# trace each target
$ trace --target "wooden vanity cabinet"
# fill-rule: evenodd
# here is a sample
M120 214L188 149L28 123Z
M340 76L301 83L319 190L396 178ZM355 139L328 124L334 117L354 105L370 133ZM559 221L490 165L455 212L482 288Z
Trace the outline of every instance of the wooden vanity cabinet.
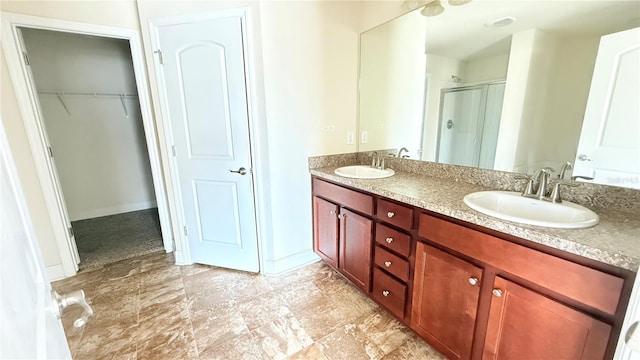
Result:
M376 198L376 219L373 274L372 298L402 321L408 324L410 311L409 312L412 268L412 246L411 233L413 226L414 209L406 205L380 198Z
M420 240L417 245L411 327L443 354L452 359L603 359L612 348L608 348L613 326L602 320L613 323L623 290L624 279L619 277L529 248L428 215L421 213L418 234L428 242L441 246L442 251Z
M485 229L445 218L405 204L347 188L313 177L314 251L328 264L336 269L445 356L451 359L599 359L612 358L635 275L630 272Z
M314 245L314 252L319 256L329 265L334 268L338 269L339 233L339 222L338 215L340 210L339 206L333 203L316 196L313 196L313 203Z
M346 209L342 208L340 214L341 218L340 235L340 249L338 269L350 280L357 286L368 293L370 289L371 267L371 250L373 221L369 218L364 217Z
M373 221L369 216L373 215L373 196L351 190L326 182L314 178L313 183L313 210L314 250L326 263L340 272L366 293L370 292L371 284L371 260L373 236Z
M532 359L604 359L612 327L588 314L583 313L501 277L496 277L493 286L487 331L482 359L513 359L525 357Z
M449 359L469 359L471 354L479 295L483 272L481 268L459 258L436 249L421 242L417 242L411 323L411 328L415 331Z

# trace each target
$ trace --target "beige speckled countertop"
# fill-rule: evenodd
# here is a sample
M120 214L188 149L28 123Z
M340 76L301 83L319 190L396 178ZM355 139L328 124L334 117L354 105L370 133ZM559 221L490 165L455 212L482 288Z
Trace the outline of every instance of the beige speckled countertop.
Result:
M600 223L594 227L583 229L556 229L532 226L497 219L472 210L463 203L463 196L472 192L492 189L478 185L423 175L397 171L393 177L382 179L368 180L344 178L334 174L335 167L325 167L309 170L312 175L338 183L415 206L424 209L531 241L570 253L636 272L640 266L640 218L637 214L623 212L618 210L598 209L597 212L600 217Z

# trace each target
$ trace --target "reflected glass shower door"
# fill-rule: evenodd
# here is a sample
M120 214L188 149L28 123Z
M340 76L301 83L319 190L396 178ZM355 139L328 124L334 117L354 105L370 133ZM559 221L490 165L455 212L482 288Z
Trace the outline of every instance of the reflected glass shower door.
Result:
M482 128L482 117L480 116L484 111L486 92L483 87L474 87L476 88L448 89L443 90L441 98L440 127L437 162L468 166L478 166L480 147L478 140L478 130Z
M476 86L447 89L442 90L441 100L440 125L439 131L437 161L443 163L492 169L494 164L498 133L500 123L505 84L504 82Z

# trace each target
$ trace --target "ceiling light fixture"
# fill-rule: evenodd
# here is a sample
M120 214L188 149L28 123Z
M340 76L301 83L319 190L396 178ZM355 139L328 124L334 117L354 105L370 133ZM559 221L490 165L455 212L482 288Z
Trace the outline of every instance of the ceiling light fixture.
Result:
M444 8L442 5L440 0L436 0L429 3L422 9L421 14L424 16L429 16L427 17L439 15L444 12Z
M458 6L463 5L470 2L472 0L449 0L448 3L453 6Z

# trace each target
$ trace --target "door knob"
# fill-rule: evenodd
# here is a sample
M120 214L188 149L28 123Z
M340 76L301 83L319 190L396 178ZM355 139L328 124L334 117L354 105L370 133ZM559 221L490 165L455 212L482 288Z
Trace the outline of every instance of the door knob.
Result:
M86 300L85 294L83 290L74 291L61 295L53 290L51 292L52 308L54 315L60 320L63 310L70 306L77 305L81 306L84 310L84 312L81 317L77 318L74 322L74 327L79 328L83 326L88 322L88 318L93 315L93 310Z
M592 161L591 157L590 159L586 154L581 154L577 156L577 159L581 161Z
M247 169L243 167L241 167L237 170L229 170L229 172L233 173L237 173L241 175L246 175L247 173Z

